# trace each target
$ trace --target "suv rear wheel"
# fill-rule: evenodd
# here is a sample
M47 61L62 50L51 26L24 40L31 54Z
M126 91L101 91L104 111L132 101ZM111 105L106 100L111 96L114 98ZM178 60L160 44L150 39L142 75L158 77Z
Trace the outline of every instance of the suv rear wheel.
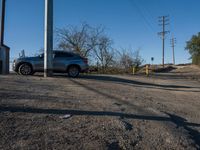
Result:
M24 63L20 65L19 68L19 73L22 75L32 75L33 71L31 65L27 64L28 63Z
M71 65L68 69L68 73L67 71L68 75L68 76L73 77L77 77L79 75L80 71L79 67L74 65L72 67Z

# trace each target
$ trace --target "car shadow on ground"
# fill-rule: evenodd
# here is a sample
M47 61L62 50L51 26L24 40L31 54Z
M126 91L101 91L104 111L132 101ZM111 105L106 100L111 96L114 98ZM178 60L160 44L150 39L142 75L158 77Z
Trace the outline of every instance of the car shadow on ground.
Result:
M200 127L200 124L187 122L187 120L179 116L172 114L168 113L164 113L169 117L161 116L152 116L138 115L126 113L119 112L103 111L92 111L74 110L54 109L37 108L29 107L25 107L7 106L0 106L0 113L4 112L17 113L29 113L38 114L57 115L64 115L69 114L73 116L96 116L94 117L103 116L117 117L129 119L143 120L156 121L167 122L171 122L175 124L177 128L183 127L181 128L183 128L187 131L191 138L195 143L197 145L200 147L200 135L199 131L192 128L193 127Z

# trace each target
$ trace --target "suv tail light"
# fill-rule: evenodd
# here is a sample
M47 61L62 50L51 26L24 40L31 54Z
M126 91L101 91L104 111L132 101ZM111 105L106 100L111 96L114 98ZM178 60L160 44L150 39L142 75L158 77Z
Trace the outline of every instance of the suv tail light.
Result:
M88 59L86 58L82 58L84 63L87 64L88 64Z

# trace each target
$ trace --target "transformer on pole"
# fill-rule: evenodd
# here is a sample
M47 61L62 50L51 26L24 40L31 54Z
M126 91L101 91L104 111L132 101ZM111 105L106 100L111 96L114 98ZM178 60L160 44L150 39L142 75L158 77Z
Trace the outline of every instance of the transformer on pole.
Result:
M44 40L44 77L48 77L52 76L53 72L53 62L52 64L53 56L53 0L45 0L45 23Z

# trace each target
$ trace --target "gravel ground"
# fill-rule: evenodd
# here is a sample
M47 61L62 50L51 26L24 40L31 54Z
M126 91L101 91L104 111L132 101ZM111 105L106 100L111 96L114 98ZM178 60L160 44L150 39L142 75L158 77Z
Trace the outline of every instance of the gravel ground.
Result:
M171 73L159 74L155 74L149 77L141 76L115 75L83 75L78 78L74 79L63 76L57 76L46 79L39 75L26 77L13 74L6 76L0 76L0 149L6 150L17 149L28 149L32 150L49 149L47 150L56 149L60 150L67 149L73 149L88 150L93 149L97 150L106 149L110 150L127 149L200 149L200 85L198 80L199 74L195 74L195 78L186 78L191 75L184 76L184 71L178 69Z

